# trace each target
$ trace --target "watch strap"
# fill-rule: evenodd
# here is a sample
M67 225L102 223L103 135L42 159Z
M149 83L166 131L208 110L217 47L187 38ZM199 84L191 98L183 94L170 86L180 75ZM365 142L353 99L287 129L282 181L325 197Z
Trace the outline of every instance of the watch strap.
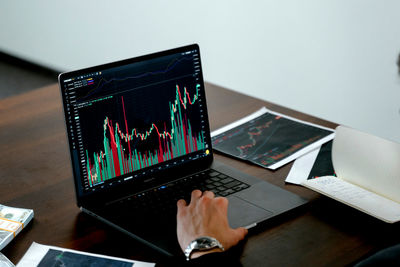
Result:
M224 248L220 242L216 239L212 237L206 236L201 236L192 241L187 247L184 252L185 256L186 256L186 260L190 261L190 255L195 251L207 251L216 248L220 248L224 252Z

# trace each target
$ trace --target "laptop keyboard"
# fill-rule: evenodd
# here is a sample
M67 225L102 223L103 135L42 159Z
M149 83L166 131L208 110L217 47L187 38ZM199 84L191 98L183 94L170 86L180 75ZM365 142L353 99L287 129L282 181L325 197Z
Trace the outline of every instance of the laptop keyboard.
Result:
M110 205L117 204L118 208L128 209L136 212L147 213L176 215L176 202L180 199L185 199L188 204L190 201L191 193L194 189L198 189L202 191L212 191L217 196L227 196L245 189L249 187L249 185L217 171L211 169L175 181L128 197L113 203Z

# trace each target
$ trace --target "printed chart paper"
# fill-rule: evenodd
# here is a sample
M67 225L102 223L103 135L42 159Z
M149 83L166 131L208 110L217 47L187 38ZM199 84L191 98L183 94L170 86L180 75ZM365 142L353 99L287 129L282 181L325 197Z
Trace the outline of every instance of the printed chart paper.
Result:
M42 245L34 242L17 265L17 267L31 267L35 266L39 267L74 266L101 266L124 267L129 267L133 266L138 267L148 267L155 266L155 264L151 263L136 261L114 257L90 253L82 252L74 250L51 246Z
M219 129L211 133L213 148L218 151L243 160L249 161L262 167L274 170L307 153L319 147L323 144L333 139L334 135L333 129L331 129L303 121L275 112L269 110L264 107L256 112L244 118Z

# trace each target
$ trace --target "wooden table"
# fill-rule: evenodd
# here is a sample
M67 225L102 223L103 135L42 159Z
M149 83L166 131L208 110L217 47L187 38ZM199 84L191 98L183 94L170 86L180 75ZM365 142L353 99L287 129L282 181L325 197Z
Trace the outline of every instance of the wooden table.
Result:
M163 258L157 253L134 240L81 213L75 202L74 188L58 86L57 84L9 98L0 101L0 203L11 206L34 209L35 215L33 220L2 252L14 262L18 262L33 241L44 244L133 259L155 262L163 264ZM343 266L352 263L384 247L399 242L399 226L386 224L355 210L300 186L285 184L284 180L291 167L291 163L275 171L269 170L217 154L217 159L242 171L265 180L311 200L310 205L299 212L262 227L249 235L244 247L241 259L243 266ZM325 126L335 128L335 124L270 103L250 97L210 84L206 84L206 89L211 128L215 129L244 116L264 106L272 110Z

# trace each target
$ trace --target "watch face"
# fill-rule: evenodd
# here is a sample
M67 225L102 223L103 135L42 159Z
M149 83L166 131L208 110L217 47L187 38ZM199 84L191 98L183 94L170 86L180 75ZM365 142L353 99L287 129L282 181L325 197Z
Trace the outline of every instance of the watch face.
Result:
M199 248L209 248L212 244L212 240L211 240L207 238L199 238L198 240L198 244Z
M222 247L218 241L214 238L208 237L200 237L195 240L196 244L196 249L201 250L206 250L217 247L223 248Z
M185 250L185 254L188 261L190 259L190 255L193 251L197 250L202 251L211 249L219 247L223 252L224 250L223 246L219 243L219 241L214 238L205 236L204 237L200 237L191 242Z

